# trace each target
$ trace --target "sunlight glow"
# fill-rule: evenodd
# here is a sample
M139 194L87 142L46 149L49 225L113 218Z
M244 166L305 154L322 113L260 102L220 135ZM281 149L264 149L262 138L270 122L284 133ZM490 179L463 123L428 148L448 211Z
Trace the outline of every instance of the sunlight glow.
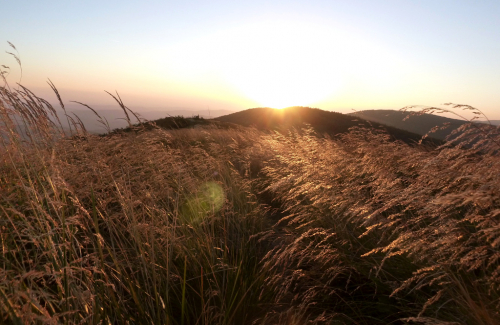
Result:
M397 81L397 60L380 46L342 28L326 27L318 23L300 20L265 20L216 33L204 38L184 43L170 49L167 61L172 63L165 72L178 78L197 83L197 87L212 87L215 83L220 86L220 92L225 87L247 99L255 101L258 105L279 108L291 106L310 106L338 96L346 87L362 87L367 85L375 89L392 85Z

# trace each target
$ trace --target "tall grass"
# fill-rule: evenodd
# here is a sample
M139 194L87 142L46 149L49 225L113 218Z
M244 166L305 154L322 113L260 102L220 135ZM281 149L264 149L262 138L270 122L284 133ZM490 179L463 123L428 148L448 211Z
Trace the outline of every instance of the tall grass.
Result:
M228 130L184 130L169 132L156 128L147 132L143 129L101 137L87 134L82 126L73 123L73 136L53 136L59 130L44 112L54 110L50 105L25 90L12 91L3 87L1 111L4 135L1 148L0 211L2 251L0 285L0 318L3 322L24 323L145 323L198 324L231 323L248 319L256 307L259 289L264 279L257 266L261 247L251 235L262 231L265 221L251 193L250 185L231 164L229 157L231 145L249 146L254 136L251 132L239 133Z
M500 242L499 213L500 160L498 154L498 129L485 126L486 136L478 141L475 126L469 133L476 143L470 147L471 139L464 133L460 145L447 144L433 150L390 141L385 134L365 129L355 129L335 140L318 138L310 132L305 134L276 135L266 139L276 154L262 171L261 187L272 195L286 213L275 226L274 235L285 239L265 256L264 265L274 272L268 279L268 285L276 288L276 302L294 305L307 312L309 320L366 324L385 323L403 320L432 324L439 323L495 324L499 322L499 246Z
M442 147L433 148L396 142L380 131L356 128L335 138L319 136L311 129L268 134L251 128L221 128L208 124L198 128L166 130L151 124L133 126L127 113L131 113L118 96L114 96L130 122L129 132L118 131L102 136L88 134L77 116L58 116L51 105L22 86L12 90L8 85L0 89L0 322L18 324L44 323L215 324L368 324L406 323L447 324L499 324L500 167L498 127L469 125ZM62 106L64 102L52 83Z

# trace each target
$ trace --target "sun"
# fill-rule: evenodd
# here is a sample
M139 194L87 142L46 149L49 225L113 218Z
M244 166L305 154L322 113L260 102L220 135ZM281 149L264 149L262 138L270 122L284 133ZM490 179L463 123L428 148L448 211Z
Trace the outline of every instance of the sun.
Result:
M253 100L263 107L282 108L293 106L311 106L338 90L340 85L340 80L336 80L332 78L321 78L321 76L312 76L307 73L293 73L276 71L276 66L266 71L264 75L255 74L250 71L242 77L236 76L232 79L232 85L238 89L244 96Z
M238 40L233 43L234 47L228 50L223 64L219 67L224 79L246 97L251 99L263 106L278 108L293 106L309 106L335 94L341 87L344 80L344 72L341 65L324 49L317 46L325 42L326 36L317 26L294 22L267 22L246 27L238 31Z
M293 106L318 106L322 103L338 100L345 94L367 88L374 92L395 82L393 56L377 43L370 40L343 26L337 26L314 20L286 18L276 19L264 19L254 22L240 25L192 40L170 49L165 62L171 62L164 74L185 81L186 85L191 85L190 92L207 94L214 98L240 98L262 107L283 108Z

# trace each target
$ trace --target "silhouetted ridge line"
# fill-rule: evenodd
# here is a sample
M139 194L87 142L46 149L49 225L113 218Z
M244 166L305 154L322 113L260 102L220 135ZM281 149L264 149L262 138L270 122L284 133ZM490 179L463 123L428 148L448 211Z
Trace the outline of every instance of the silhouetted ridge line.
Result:
M374 122L354 116L308 107L297 106L281 109L275 109L266 107L262 108L254 108L234 113L216 118L217 121L226 122L247 126L254 126L259 129L279 129L293 127L300 127L308 123L316 131L321 134L335 135L345 133L352 127L371 127L384 130L394 139L401 140L407 143L414 143L422 140L420 135L404 130ZM425 143L439 143L433 139L427 139Z
M374 122L379 123L418 134L422 136L426 134L434 128L446 125L448 126L446 128L442 128L430 134L432 137L441 140L443 140L455 130L470 122L457 119L449 118L442 116L430 114L413 114L410 112L391 110L366 110L352 113L350 115ZM493 125L497 125L498 121L491 121ZM475 121L481 123L485 123L487 122ZM406 119L407 115L410 117Z

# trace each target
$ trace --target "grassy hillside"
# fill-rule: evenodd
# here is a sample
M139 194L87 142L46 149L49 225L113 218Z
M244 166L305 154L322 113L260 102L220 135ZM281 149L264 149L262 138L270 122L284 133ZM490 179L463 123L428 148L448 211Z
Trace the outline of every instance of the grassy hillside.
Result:
M352 127L362 127L379 128L384 130L393 138L409 143L414 143L421 140L421 135L376 122L371 122L367 119L363 119L344 114L307 107L291 107L283 109L261 108L256 108L234 113L216 118L217 121L228 122L246 126L254 126L260 129L284 129L292 127L300 128L307 124L312 126L319 134L325 134L334 135L347 132Z
M411 114L409 112L390 110L366 110L352 113L350 115L397 128L421 135L422 136L428 134L431 130L437 126L447 126L446 128L442 128L431 133L430 136L438 139L443 140L455 130L468 123L467 121L459 120L431 114ZM494 120L491 124L496 125Z
M194 116L206 118L212 118L231 113L231 111L224 110L198 111L183 109L168 108L163 110L158 109L154 110L146 108L138 108L134 107L134 111L140 112L140 118L151 121L169 117L182 116L188 118ZM98 134L105 133L106 129L96 120L96 115L90 110L81 105L74 103L70 103L65 107L69 115L76 114L84 124L88 132ZM118 106L91 105L92 108L99 112L99 115L108 122L111 129L124 128L128 126L127 120L124 118L122 110ZM60 108L56 108L57 113L64 116L64 111ZM64 126L69 126L63 121L62 121Z
M430 150L396 141L380 128L358 127L332 137L319 137L313 128L280 133L177 118L173 128L171 120L135 127L101 136L89 134L73 119L72 135L67 136L55 121L53 107L26 91L14 92L0 88L0 241L0 323L16 324L302 324L500 324L500 191L500 136L497 129L468 128L457 141L464 142L480 138L472 147L455 142ZM258 108L241 114L270 113ZM25 125L21 136L14 127L15 123ZM260 117L261 123L274 122L275 117ZM129 119L133 113L123 108ZM283 120L298 118L282 115Z

